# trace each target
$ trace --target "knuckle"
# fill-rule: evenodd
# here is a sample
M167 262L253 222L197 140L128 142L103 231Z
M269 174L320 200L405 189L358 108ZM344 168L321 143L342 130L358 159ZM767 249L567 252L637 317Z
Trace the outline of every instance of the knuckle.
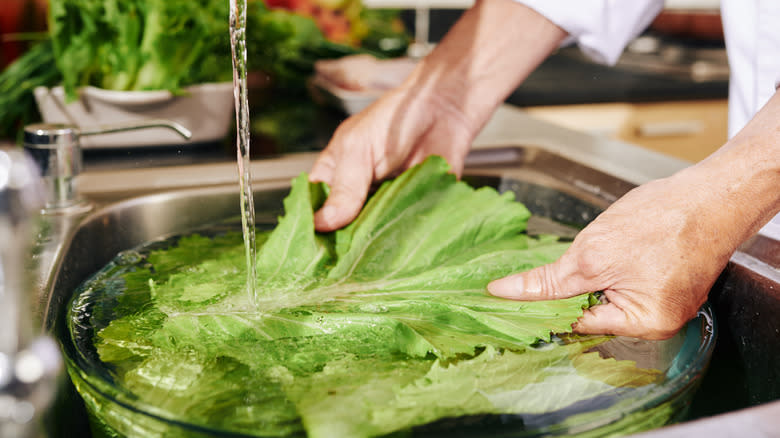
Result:
M575 267L578 272L585 278L591 279L596 278L604 271L607 259L603 256L601 244L593 239L577 240L572 246L572 250L567 252L565 255L566 262Z
M567 291L563 289L558 273L560 271L557 264L543 266L537 270L532 271L532 275L536 275L536 284L538 284L540 290L530 292L537 292L549 298L554 299L568 297Z

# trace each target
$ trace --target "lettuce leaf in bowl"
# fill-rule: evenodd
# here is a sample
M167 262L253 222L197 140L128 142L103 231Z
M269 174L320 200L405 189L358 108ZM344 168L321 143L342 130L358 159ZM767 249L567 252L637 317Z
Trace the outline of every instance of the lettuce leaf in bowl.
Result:
M258 297L246 294L240 238L187 236L170 249L155 249L147 256L145 268L124 274L125 282L136 290L119 298L115 319L96 333L95 346L101 360L109 367L114 380L142 411L219 430L266 436L306 433L314 437L383 435L448 418L487 414L539 414L558 411L583 400L633 387L652 386L660 373L637 368L633 362L602 358L586 351L606 338L554 340L550 334L571 332L571 325L593 301L591 294L550 302L518 302L491 297L484 288L494 278L556 260L569 244L529 237L524 231L530 212L509 195L488 188L475 189L451 175L444 160L435 156L381 186L350 226L325 235L314 231L313 214L327 194L325 185L309 183L305 174L295 179L284 203L285 213L273 231L262 235L258 261Z

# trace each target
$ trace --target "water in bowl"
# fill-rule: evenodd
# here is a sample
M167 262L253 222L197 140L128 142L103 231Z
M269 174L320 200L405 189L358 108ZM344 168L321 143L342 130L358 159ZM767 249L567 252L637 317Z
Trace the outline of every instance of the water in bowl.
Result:
M241 320L208 320L192 316L179 327L162 328L176 311L164 308L164 297L156 296L160 282L197 278L216 259L236 262L214 275L215 283L175 299L191 307L244 287L243 244L235 223L202 229L196 236L178 236L125 251L81 286L75 295L68 318L71 338L66 350L69 372L90 413L94 433L110 436L262 436L342 435L363 436L388 434L449 436L456 431L466 436L526 436L584 434L591 437L630 433L681 420L714 345L714 327L707 307L676 336L668 341L651 342L622 338L580 340L563 337L521 352L499 351L489 346L474 353L485 360L486 367L458 368L457 360L435 365L436 357L412 357L399 351L383 352L364 347L377 340L368 336L398 337L398 333L355 334L346 345L328 345L328 336L315 336L305 332L271 336L265 341L238 329ZM316 311L304 306L289 311L285 316L318 323L303 313ZM364 368L349 368L368 361L373 365L368 376ZM522 355L539 359L526 369ZM635 381L614 378L627 370ZM215 336L191 340L194 331ZM503 359L509 368L493 367ZM234 313L246 315L247 309L235 308ZM257 239L261 245L266 232L260 231ZM632 360L636 365L607 359Z

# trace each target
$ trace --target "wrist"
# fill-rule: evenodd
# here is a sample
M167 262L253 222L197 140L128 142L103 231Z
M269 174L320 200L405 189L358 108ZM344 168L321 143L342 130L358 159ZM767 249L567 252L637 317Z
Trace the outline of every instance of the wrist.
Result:
M506 98L566 37L566 32L537 12L513 0L477 0L474 6L467 10L434 51L422 60L404 85L414 95L446 101L449 106L458 107L471 124L481 128L493 112Z
M699 211L702 221L707 221L706 228L713 230L713 239L721 238L734 249L756 232L780 210L780 147L780 99L776 96L738 135L731 139L715 153L706 159L672 177L678 179L680 190L691 190L690 199Z

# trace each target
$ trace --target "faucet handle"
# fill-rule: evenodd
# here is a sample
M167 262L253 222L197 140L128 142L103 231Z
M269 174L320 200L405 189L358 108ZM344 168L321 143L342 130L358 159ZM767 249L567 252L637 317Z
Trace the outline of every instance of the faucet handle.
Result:
M80 128L73 125L52 123L41 123L29 125L24 128L24 147L38 164L46 186L47 197L45 205L46 212L79 212L89 208L78 196L76 177L81 173L83 156L79 140L81 136L93 135L159 127L164 127L173 130L186 139L192 138L191 132L177 122L161 119L147 119L147 120L98 126L90 128Z
M102 125L92 128L82 128L80 132L81 136L104 134L159 127L167 128L173 130L186 140L191 139L192 135L191 131L175 121L164 119L145 119L140 121L124 122Z

